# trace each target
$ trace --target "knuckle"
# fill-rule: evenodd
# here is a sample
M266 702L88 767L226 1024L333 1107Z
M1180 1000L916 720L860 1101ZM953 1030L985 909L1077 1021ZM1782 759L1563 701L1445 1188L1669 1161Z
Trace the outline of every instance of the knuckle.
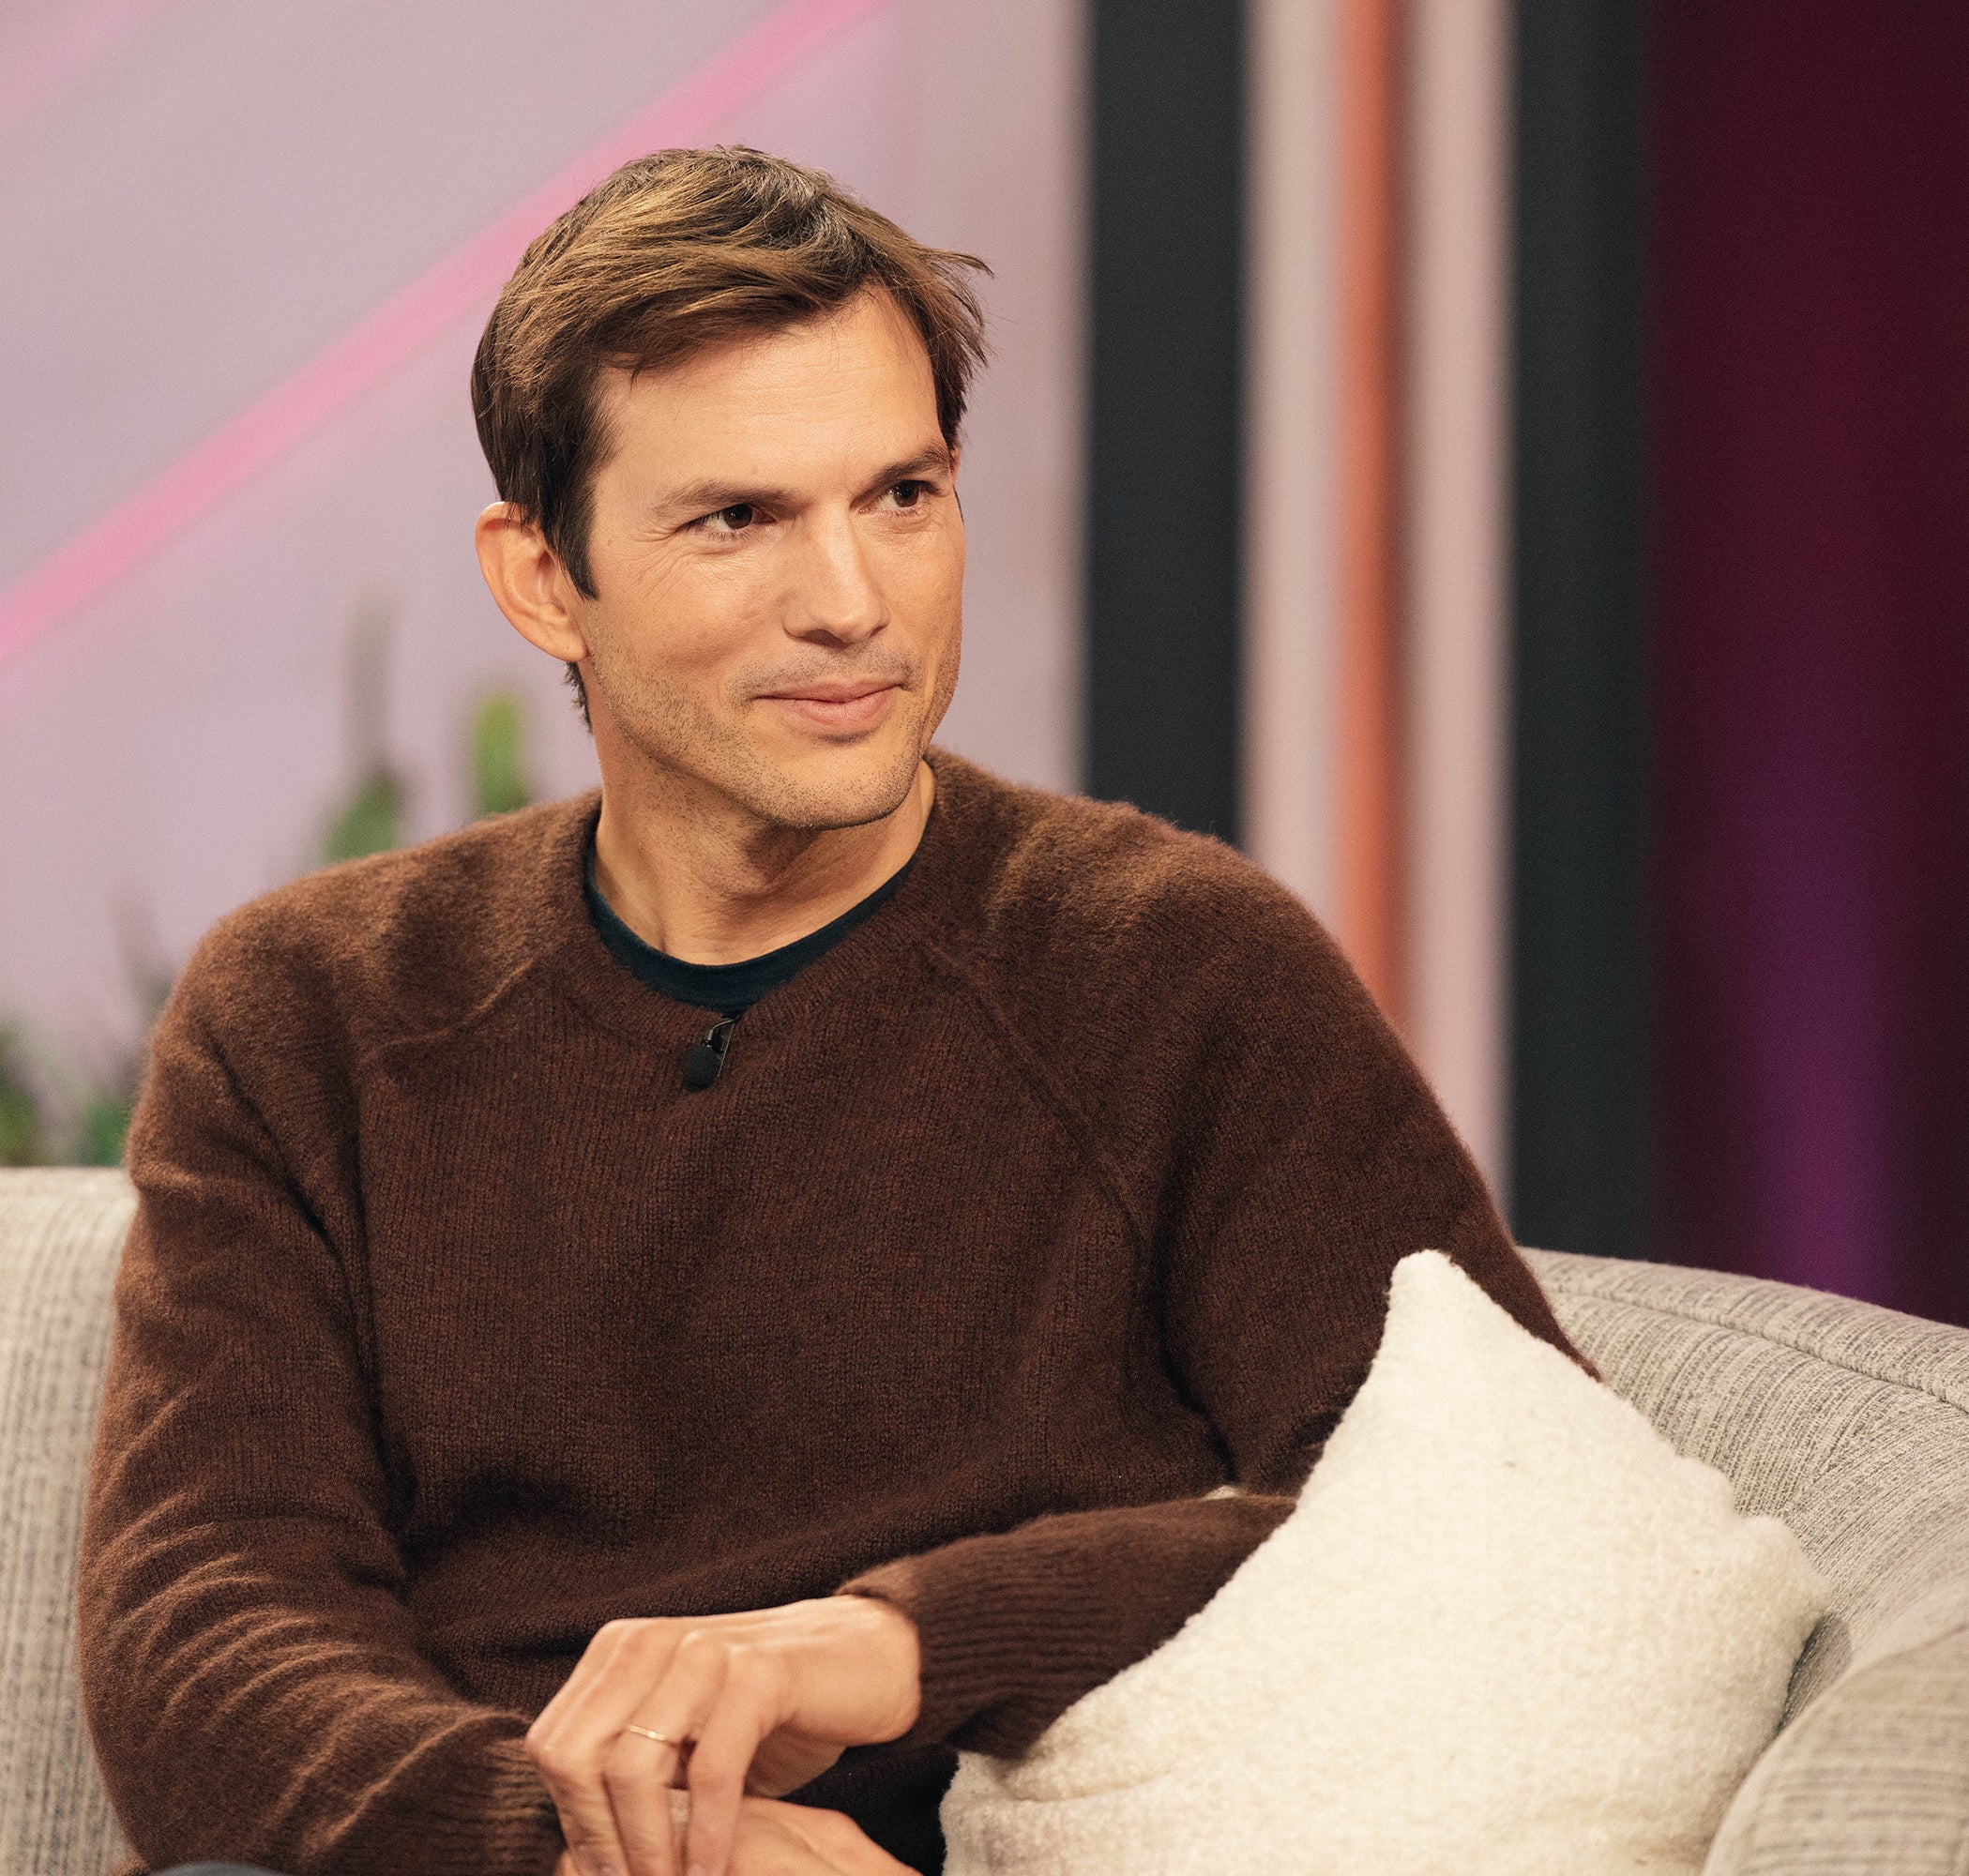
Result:
M673 1632L668 1625L653 1620L643 1620L631 1624L621 1641L621 1658L639 1661L663 1653Z
M565 1780L575 1775L574 1756L561 1740L552 1734L537 1740L529 1734L525 1747L537 1768L550 1780Z
M686 1629L677 1640L676 1652L680 1657L688 1655L693 1657L726 1651L730 1646L713 1629L694 1626Z
M733 1676L750 1686L775 1685L785 1676L785 1665L783 1658L776 1653L748 1644L742 1644L733 1650L732 1662Z

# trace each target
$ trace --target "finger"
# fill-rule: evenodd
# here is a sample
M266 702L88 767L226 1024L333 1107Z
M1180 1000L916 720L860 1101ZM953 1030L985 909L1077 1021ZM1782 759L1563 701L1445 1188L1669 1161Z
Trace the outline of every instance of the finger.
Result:
M622 1648L623 1633L598 1634L582 1662L590 1671L579 1684L572 1678L541 1714L525 1737L525 1747L553 1802L575 1876L622 1876L626 1864L614 1827L614 1815L593 1752L597 1689L606 1689L606 1682L594 1672L596 1662L605 1663Z
M655 1621L616 1624L610 1647L602 1648L603 1631L589 1651L597 1665L577 1688L570 1684L551 1721L545 1713L527 1736L528 1750L555 1803L565 1838L584 1876L624 1876L632 1867L617 1828L613 1799L607 1783L606 1763L625 1723L665 1674L683 1636L682 1625ZM667 1759L658 1777L663 1783L677 1767ZM649 1744L649 1751L668 1751Z
M606 1672L607 1666L639 1624L631 1619L608 1622L592 1638L567 1681L562 1685L533 1722L528 1737L553 1732L573 1705L578 1704L592 1684Z
M676 1644L662 1677L619 1731L605 1759L604 1778L629 1876L676 1876L679 1866L672 1820L670 1786L683 1784L687 1742L696 1742L719 1700L728 1673L730 1650L717 1635L705 1630L687 1632ZM694 1743L688 1753L694 1760Z
M674 1824L673 1805L681 1773L682 1747L625 1730L608 1753L603 1771L614 1838L622 1850L618 1870L632 1876L674 1876L683 1866L679 1836Z
M774 1657L741 1649L727 1651L728 1669L720 1694L700 1729L687 1773L692 1806L687 1841L687 1865L691 1876L725 1876L751 1764L761 1744L784 1719L788 1683L782 1667Z

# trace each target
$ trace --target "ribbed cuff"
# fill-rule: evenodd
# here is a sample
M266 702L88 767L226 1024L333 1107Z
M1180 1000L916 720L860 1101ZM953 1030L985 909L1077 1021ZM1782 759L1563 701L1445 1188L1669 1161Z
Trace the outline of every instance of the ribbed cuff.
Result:
M151 1860L126 1865L115 1876L144 1876L144 1870L220 1861L280 1870L306 1868L342 1876L415 1870L418 1876L550 1876L565 1847L553 1801L517 1737L484 1737L485 1715L477 1712L462 1725L441 1729L387 1767L378 1766L369 1778L347 1764L334 1766L317 1782L263 1802L262 1809L207 1818L192 1831L180 1820L161 1843L156 1830L132 1830ZM502 1715L493 1722L504 1729L514 1722ZM275 1805L285 1814L276 1818L266 1813Z
M482 1844L457 1864L458 1876L550 1876L565 1847L556 1811L537 1770L517 1741L495 1747L490 1789L482 1812ZM424 1867L434 1876L442 1869L449 1876L450 1865L432 1863Z
M945 1743L1002 1757L1018 1756L1072 1702L1155 1649L1203 1606L1293 1507L1290 1498L1245 1496L1061 1515L1038 1520L1007 1534L963 1540L866 1572L843 1586L843 1592L888 1600L916 1623L921 1652L921 1708L904 1744Z
M467 1756L460 1754L457 1740L432 1741L432 1748L401 1767L390 1801L390 1818L378 1836L387 1839L390 1858L412 1847L401 1840L406 1832L415 1832L414 1866L421 1876L550 1876L565 1847L553 1800L517 1737L480 1740ZM376 1868L399 1867L378 1860Z

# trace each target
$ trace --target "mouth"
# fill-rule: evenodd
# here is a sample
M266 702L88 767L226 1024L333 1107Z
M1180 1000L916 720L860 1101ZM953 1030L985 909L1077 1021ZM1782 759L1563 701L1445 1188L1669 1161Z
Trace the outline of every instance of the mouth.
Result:
M842 681L817 681L761 697L759 701L807 725L839 734L857 734L874 727L886 717L902 686L895 679L865 679Z

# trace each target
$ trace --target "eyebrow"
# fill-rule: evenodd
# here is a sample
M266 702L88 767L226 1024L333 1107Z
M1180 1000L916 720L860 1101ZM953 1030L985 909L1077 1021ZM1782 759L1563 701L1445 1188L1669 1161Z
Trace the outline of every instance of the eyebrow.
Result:
M652 504L651 513L667 515L682 512L694 516L742 504L756 504L768 507L787 507L796 499L791 490L705 477L670 492ZM865 493L933 470L947 474L951 466L951 452L942 442L883 467L863 486Z

